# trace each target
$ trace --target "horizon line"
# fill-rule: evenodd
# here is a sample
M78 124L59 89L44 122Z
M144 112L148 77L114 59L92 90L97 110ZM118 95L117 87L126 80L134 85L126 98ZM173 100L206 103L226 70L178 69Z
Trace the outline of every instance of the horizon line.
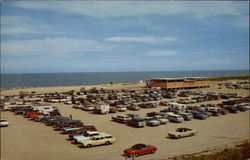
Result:
M205 69L207 70L169 70L153 71L99 71L83 72L85 71L81 72L59 72L61 71L57 72L27 72L19 73L15 72L11 73L12 72L8 72L2 73L1 71L1 75L4 74L54 74L67 73L65 74L70 73L120 73L118 72L122 73L139 72L188 72L193 71L191 72L196 71L247 71L247 70L249 71L250 69L221 69L209 70Z

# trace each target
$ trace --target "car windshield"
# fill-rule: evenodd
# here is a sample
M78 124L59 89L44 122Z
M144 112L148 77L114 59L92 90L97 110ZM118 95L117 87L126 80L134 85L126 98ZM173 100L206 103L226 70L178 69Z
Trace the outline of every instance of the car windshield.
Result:
M86 136L89 136L89 133L85 133L82 135Z
M146 148L146 145L144 144L137 144L132 147L132 148L137 150L141 149Z

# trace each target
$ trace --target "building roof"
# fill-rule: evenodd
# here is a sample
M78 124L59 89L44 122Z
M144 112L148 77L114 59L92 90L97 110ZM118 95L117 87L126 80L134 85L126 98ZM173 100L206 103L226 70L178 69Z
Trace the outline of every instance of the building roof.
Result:
M182 80L195 79L206 79L210 77L183 77L181 78L153 78L148 80Z

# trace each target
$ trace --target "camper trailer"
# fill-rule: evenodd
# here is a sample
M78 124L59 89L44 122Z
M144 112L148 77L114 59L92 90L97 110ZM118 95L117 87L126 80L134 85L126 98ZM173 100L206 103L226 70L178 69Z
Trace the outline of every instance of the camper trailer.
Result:
M169 102L168 105L170 110L171 109L178 110L183 112L184 111L186 110L186 105L173 102Z
M38 112L41 113L47 113L55 111L54 110L53 106L49 104L32 104L31 106L33 110Z

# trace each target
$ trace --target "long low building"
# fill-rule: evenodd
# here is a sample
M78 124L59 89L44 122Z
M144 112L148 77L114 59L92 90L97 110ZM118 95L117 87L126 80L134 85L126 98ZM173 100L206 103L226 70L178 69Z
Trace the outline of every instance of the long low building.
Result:
M184 78L158 78L146 80L146 86L149 87L158 87L170 89L175 89L198 88L205 88L210 87L210 78L206 77L186 77Z

